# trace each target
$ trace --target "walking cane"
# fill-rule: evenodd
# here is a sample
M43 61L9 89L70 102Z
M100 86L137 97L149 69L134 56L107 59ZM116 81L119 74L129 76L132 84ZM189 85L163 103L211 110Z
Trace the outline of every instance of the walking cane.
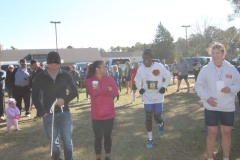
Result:
M53 140L54 126L54 115L55 111L54 113L55 107L55 103L56 105L57 100L55 100L52 105L50 111L50 113L54 114L52 116L52 127L51 140L51 156L53 156Z
M55 111L55 107L57 100L57 98L53 103L51 107L50 112L50 113L54 114L52 116L52 126L51 141L51 155L54 159L53 154L53 142L54 128L54 119ZM62 113L63 113L63 109L64 105L60 107L62 108L61 109Z

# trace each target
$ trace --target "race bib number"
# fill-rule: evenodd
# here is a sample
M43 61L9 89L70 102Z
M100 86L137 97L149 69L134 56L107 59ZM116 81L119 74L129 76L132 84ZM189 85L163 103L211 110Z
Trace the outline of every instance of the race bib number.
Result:
M158 81L147 81L146 84L147 82L148 89L152 90L156 90L157 89L157 85Z

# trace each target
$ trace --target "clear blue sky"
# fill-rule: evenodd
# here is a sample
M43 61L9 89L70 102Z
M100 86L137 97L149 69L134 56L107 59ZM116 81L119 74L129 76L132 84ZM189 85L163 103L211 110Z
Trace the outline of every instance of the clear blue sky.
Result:
M112 46L133 46L136 42L149 43L153 41L157 26L161 22L170 32L176 41L178 37L185 37L185 29L180 26L185 25L192 25L189 29L189 34L196 32L196 24L202 24L206 20L208 24L217 26L225 29L231 26L235 26L236 28L240 28L240 20L238 19L232 22L227 21L227 15L233 12L230 3L226 0L203 0L199 1L191 0L0 0L0 42L6 50L13 46L19 49L34 49L55 48L55 31L54 24L51 24L50 21L62 21L57 25L58 41L58 48L65 48L70 45L76 48L87 47L108 49Z

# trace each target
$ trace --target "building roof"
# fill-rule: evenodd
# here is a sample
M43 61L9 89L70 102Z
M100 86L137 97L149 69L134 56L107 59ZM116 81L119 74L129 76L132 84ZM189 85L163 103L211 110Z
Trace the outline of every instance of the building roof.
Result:
M102 59L99 50L96 48L75 48L71 49L58 49L58 51L62 60L65 62L63 63L73 63L85 61L89 61L91 62L93 61ZM4 50L0 51L0 61L18 61L21 59L25 58L28 60L29 56L31 60L31 57L34 55L46 55L50 52L56 50L54 49L19 49L16 50Z
M110 58L120 58L127 57L131 59L131 61L141 61L142 59L142 51L137 51L139 52L106 52L100 53L103 60L108 60Z
M58 51L62 60L63 60L63 64L71 64L79 62L92 62L98 60L102 60L106 61L110 58L130 58L132 62L133 61L141 61L142 59L142 53L141 51L137 52L108 52L100 53L98 49L99 48L74 48L70 49L58 49ZM46 61L47 54L52 51L55 51L55 49L19 49L15 50L0 50L0 62L13 61L18 61L23 58L27 60L27 61L31 61L32 59L36 59L40 62L42 61Z

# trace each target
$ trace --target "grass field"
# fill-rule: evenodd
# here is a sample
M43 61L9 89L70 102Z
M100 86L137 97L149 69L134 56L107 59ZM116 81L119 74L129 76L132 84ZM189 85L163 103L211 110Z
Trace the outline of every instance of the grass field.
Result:
M160 137L157 132L157 124L154 124L153 130L154 146L152 149L146 149L145 145L147 138L145 126L145 117L143 109L143 105L140 97L135 104L131 104L132 98L131 94L126 95L124 88L120 97L120 101L115 103L115 106L117 115L115 121L112 137L113 141L111 157L114 160L202 160L206 159L205 145L206 129L204 123L203 112L203 108L200 100L192 87L190 93L186 93L185 83L183 83L180 92L176 93L176 85L169 87L165 97L163 117L165 121L165 134ZM49 145L43 127L41 119L35 120L30 117L22 117L19 123L21 131L8 133L6 131L6 126L5 122L0 122L0 160L50 160L50 152ZM89 102L77 102L76 99L71 103L71 110L73 117L73 126L74 160L95 160L93 144L94 138L91 123ZM233 133L231 160L240 160L240 144L239 137L240 133L239 126L239 107L237 107L235 125L235 129ZM217 160L222 160L222 153L220 143L220 134L218 137L215 153ZM85 97L85 92L81 90L80 97L82 101ZM239 102L236 101L237 106ZM102 158L105 157L103 153Z

